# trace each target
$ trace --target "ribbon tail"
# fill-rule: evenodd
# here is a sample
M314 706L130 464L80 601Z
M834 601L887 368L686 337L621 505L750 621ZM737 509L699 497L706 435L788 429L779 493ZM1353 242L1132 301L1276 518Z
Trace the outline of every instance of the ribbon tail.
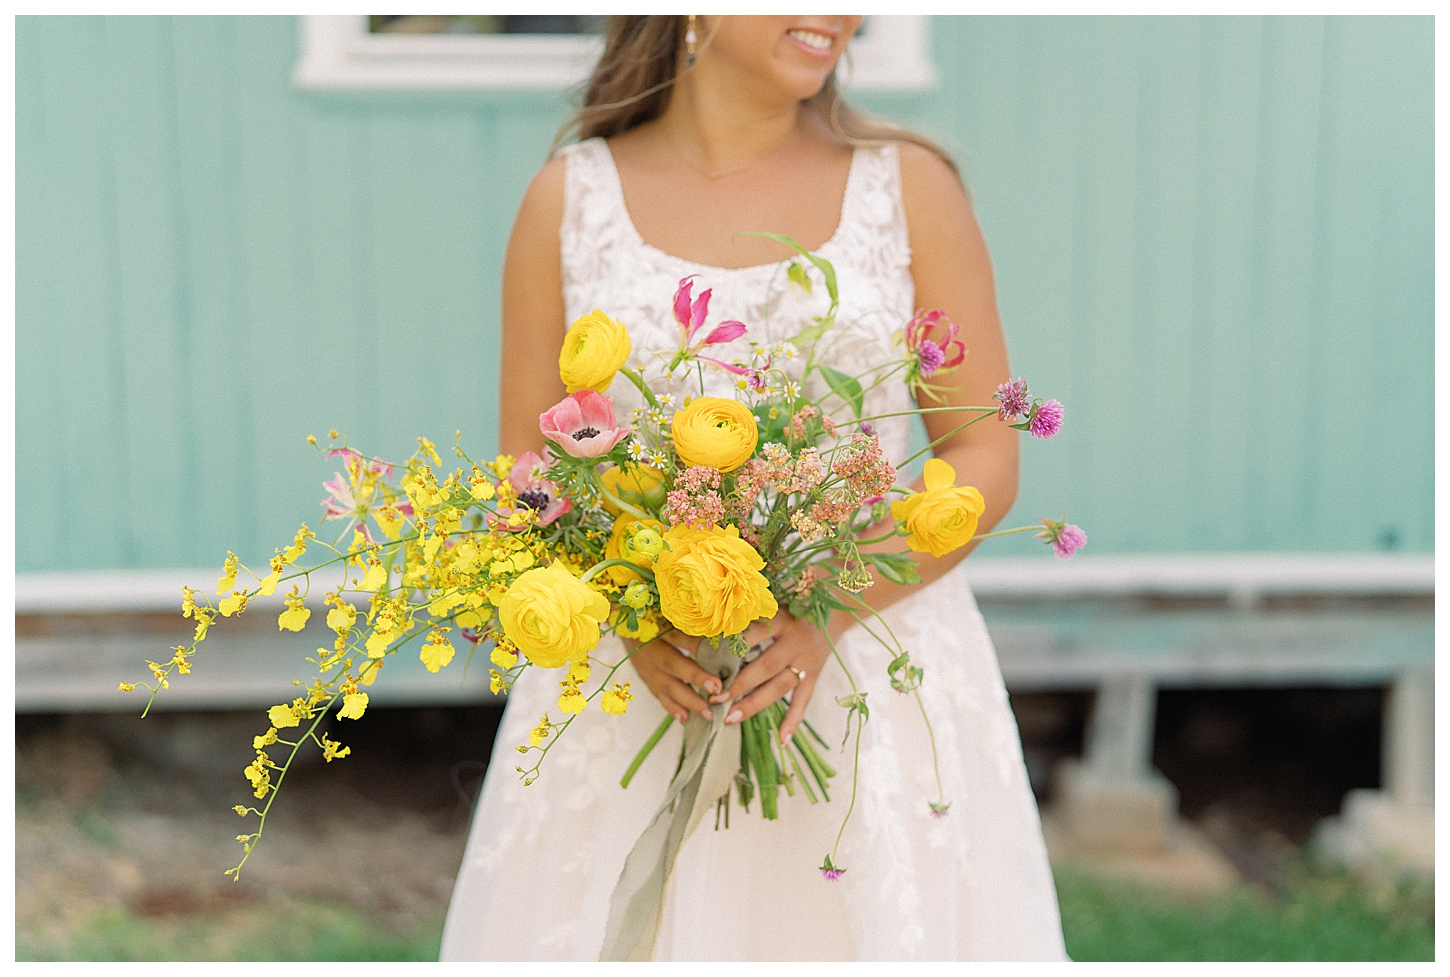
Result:
M707 813L730 788L739 768L741 727L723 723L730 702L712 706L712 720L707 724L702 717L692 716L685 728L685 758L654 817L628 855L611 898L600 961L646 961L652 958L660 924L665 893L681 845L693 833ZM708 670L714 670L705 642L696 660ZM722 659L719 666L729 671L726 686L741 663Z

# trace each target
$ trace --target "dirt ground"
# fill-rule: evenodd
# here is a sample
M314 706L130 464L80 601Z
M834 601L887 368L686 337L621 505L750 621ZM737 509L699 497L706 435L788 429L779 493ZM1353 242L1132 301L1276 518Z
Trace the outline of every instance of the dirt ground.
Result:
M264 915L269 906L325 904L353 909L371 927L403 935L436 925L445 911L466 838L472 798L478 789L498 710L483 709L379 710L347 731L353 755L325 766L318 758L293 770L268 821L264 839L236 882L223 875L243 854L234 836L256 824L231 812L230 805L253 802L241 771L250 760L250 737L268 726L262 714L156 714L144 720L125 715L21 717L17 725L16 884L16 944L42 955L63 954L68 941L106 911L122 906L141 919Z
M131 958L152 960L158 931L211 942L203 957L264 959L281 938L278 921L309 914L318 928L352 926L352 941L395 935L419 959L434 955L500 708L371 709L365 720L332 731L352 748L352 756L327 765L314 750L290 773L267 824L266 836L236 883L222 874L242 857L235 835L256 825L231 813L232 805L253 802L242 772L253 756L249 741L269 725L261 713L157 713L144 720L129 714L18 716L16 748L16 952L27 958L72 959L119 952L114 935L101 949L86 950L75 941L109 916L137 928ZM1238 879L1271 891L1322 815L1334 813L1343 790L1377 782L1378 698L1371 691L1292 695L1225 693L1163 696L1154 762L1181 788L1181 809L1204 856L1222 864ZM1059 758L1080 752L1085 696L1013 696L1034 787L1050 810L1050 769ZM1293 751L1277 741L1286 709L1298 713ZM297 958L337 951L308 944L304 933L290 952ZM335 910L342 922L316 923L317 913ZM166 953L196 957L197 949L172 946Z

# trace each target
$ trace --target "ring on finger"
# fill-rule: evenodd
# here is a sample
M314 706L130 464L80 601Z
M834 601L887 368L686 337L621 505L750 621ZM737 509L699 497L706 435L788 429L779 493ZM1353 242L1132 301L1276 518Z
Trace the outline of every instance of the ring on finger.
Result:
M787 666L789 670L797 677L798 681L804 681L807 676L807 672L793 666Z

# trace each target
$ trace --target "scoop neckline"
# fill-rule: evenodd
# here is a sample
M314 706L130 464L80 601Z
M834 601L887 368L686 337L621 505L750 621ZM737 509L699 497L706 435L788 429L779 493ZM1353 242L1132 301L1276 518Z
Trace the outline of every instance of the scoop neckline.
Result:
M629 210L623 191L622 183L613 154L604 137L596 137L603 152L612 181L615 200L623 217L624 223L637 246L661 258L689 268L703 269L711 273L736 274L774 268L791 259L783 258L776 261L734 268L706 264L689 260L667 252L645 241L634 222ZM863 147L858 146L853 148L846 185L843 193L837 225L826 242L810 250L817 253L834 246L841 235L846 223L848 207L852 198L852 190L858 179L858 164L862 158Z

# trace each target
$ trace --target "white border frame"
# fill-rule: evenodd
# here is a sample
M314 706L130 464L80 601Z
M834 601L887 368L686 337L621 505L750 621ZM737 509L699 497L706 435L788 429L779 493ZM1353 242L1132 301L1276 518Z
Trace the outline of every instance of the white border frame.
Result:
M530 35L496 36L418 35L369 35L365 16L313 15L299 17L300 55L291 77L296 88L313 91L561 91L584 81L601 53L602 43L598 37ZM917 15L872 16L869 32L851 46L849 64L841 70L850 91L920 91L935 87L940 79L932 58L928 17Z

